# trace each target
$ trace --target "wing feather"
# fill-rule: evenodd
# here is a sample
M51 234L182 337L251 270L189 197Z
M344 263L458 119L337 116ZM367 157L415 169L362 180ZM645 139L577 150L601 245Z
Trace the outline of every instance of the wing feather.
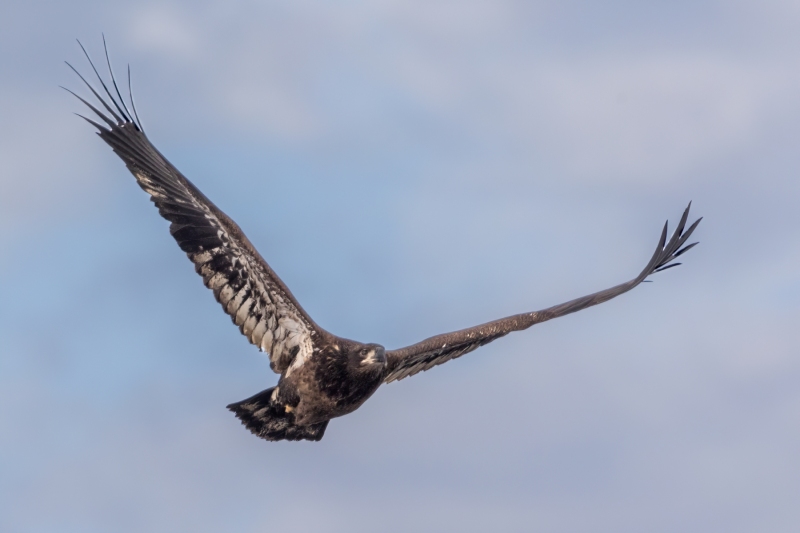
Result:
M573 300L539 311L515 315L470 328L429 338L411 346L386 352L387 360L386 383L402 379L459 357L512 332L526 329L535 324L563 316L605 302L634 288L652 274L679 264L669 264L676 258L696 245L695 243L682 247L696 228L702 218L698 219L684 232L691 202L684 212L678 226L667 243L667 224L663 228L657 248L647 265L636 278L620 285Z
M161 216L170 222L170 233L195 266L196 271L232 320L250 342L269 355L272 369L279 374L287 371L296 361L301 364L313 351L314 344L321 335L327 335L305 312L288 289L255 249L237 225L219 209L170 163L149 141L138 123L130 117L124 102L117 102L92 64L111 105L74 69L109 114L104 114L85 100L75 95L107 124L108 128L91 121L98 129L98 134L124 162L142 189L150 195ZM112 85L118 90L112 74Z

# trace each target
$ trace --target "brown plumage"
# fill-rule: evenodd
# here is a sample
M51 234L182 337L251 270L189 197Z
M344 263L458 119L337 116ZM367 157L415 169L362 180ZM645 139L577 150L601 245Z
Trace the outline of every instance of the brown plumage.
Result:
M250 342L269 355L271 368L281 376L277 385L245 400L227 406L253 433L268 440L321 440L330 419L352 412L371 396L380 385L410 376L461 356L506 334L604 302L632 289L653 273L679 265L671 262L694 246L685 243L699 223L700 218L687 228L689 206L685 210L675 231L668 242L666 223L652 258L638 276L626 283L543 310L511 316L467 329L435 336L405 348L387 351L379 344L365 344L336 336L319 327L309 316L235 223L212 203L153 146L145 135L131 96L129 109L119 91L106 55L114 96L83 49L107 99L103 97L73 68L104 108L104 112L70 91L94 112L104 124L82 117L96 127L100 136L123 161L164 218L170 221L170 232L222 307Z

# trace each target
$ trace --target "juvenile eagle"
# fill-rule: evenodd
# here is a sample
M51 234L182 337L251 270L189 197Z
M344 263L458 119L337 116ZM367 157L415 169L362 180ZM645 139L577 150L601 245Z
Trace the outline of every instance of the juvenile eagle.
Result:
M685 210L675 231L668 242L666 223L653 256L638 276L617 286L538 311L514 315L470 328L435 336L401 349L389 350L378 344L358 342L333 335L316 324L235 223L219 209L166 159L149 141L143 130L130 93L130 70L128 74L129 108L121 95L112 72L107 49L105 53L113 94L81 45L105 95L101 95L68 63L97 99L105 112L67 89L97 115L102 123L82 116L97 129L99 135L124 162L143 190L149 194L161 216L170 221L170 232L222 307L249 341L269 356L271 369L280 375L278 384L251 397L227 406L252 433L267 440L321 440L330 419L355 411L368 399L381 384L399 380L461 356L509 333L607 301L634 288L652 274L680 264L671 262L698 243L684 245L699 223L700 218L686 229L689 207Z

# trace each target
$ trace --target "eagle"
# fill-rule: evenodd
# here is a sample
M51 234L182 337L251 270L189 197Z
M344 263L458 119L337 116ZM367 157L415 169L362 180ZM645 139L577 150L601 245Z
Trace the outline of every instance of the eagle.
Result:
M608 301L636 287L654 273L680 265L673 261L698 243L685 244L702 219L686 226L691 205L687 206L669 240L666 222L654 254L638 275L625 283L538 311L517 314L458 331L437 335L403 348L388 350L379 344L354 341L329 333L313 320L233 220L226 215L156 149L145 133L134 104L128 66L128 103L120 93L103 38L108 75L102 77L83 45L78 42L98 81L99 91L67 62L97 100L102 109L65 87L97 116L93 119L78 115L96 128L100 137L118 155L157 208L160 215L170 222L169 231L221 306L248 341L269 356L270 368L280 376L277 385L227 406L251 433L269 441L292 440L320 441L330 420L356 411L382 384L400 380L457 358L510 333Z

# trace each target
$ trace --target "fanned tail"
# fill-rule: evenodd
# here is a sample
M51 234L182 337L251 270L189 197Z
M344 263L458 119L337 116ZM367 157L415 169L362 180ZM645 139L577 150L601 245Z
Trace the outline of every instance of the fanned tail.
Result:
M289 440L303 440L320 441L323 436L329 421L303 426L294 424L294 415L290 412L286 412L285 408L273 401L272 397L275 386L257 394L245 400L231 404L227 406L254 435L270 441Z

